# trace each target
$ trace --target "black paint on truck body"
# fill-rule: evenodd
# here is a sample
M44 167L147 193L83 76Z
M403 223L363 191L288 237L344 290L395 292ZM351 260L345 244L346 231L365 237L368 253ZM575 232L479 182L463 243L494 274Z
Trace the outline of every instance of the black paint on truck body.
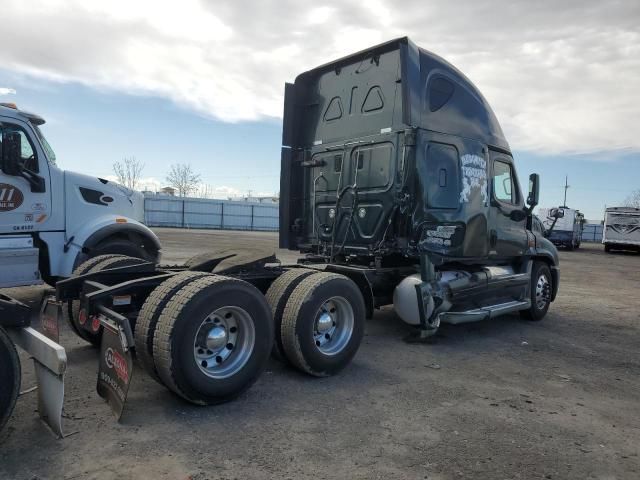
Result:
M490 260L500 263L525 255L535 243L527 229L528 215L519 215L525 205L509 146L494 113L480 92L464 74L440 57L417 46L405 37L382 44L300 74L293 84L286 84L281 169L280 246L327 258L331 263L347 257L368 262L372 258L413 260L425 252L438 264L453 262L486 264Z

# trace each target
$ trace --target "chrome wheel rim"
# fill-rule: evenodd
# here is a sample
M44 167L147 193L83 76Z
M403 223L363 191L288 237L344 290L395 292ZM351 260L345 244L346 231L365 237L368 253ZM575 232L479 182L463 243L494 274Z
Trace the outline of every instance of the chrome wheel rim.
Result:
M249 359L253 350L255 342L255 328L251 316L244 309L234 306L225 306L214 311L205 318L198 329L194 342L193 353L195 362L204 374L215 379L223 379L232 376L242 369Z
M348 300L343 297L332 297L323 303L317 313L314 320L313 338L317 349L322 353L329 356L338 354L345 348L352 336L354 327L354 314L353 309Z
M543 274L539 276L536 285L535 293L536 295L536 306L539 310L543 310L550 301L550 296L551 286L549 281L546 275Z

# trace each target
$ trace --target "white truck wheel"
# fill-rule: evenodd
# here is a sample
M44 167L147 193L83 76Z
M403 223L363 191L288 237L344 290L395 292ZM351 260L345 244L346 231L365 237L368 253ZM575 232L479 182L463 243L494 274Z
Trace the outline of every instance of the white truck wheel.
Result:
M74 330L80 337L90 343L94 346L99 347L102 335L102 327L100 326L93 331L85 329L83 323L90 320L83 318L80 311L80 300L73 300L63 307L63 313ZM91 259L79 266L77 270L83 273L77 273L76 275L99 272L106 269L136 265L144 260L137 258L121 255L103 255ZM85 265L91 265L88 269Z

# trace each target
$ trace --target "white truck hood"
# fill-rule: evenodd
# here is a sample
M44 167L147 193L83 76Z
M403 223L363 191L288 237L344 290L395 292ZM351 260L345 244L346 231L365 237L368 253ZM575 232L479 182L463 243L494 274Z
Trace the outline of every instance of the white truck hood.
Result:
M87 222L94 221L97 217L115 215L142 222L144 221L144 196L140 193L114 182L73 172L65 171L66 217L67 231L72 231L77 227Z

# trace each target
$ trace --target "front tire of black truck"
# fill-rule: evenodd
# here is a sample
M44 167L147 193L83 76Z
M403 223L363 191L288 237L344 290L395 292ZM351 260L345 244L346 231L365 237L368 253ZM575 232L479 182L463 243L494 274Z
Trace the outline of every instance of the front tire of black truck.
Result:
M531 305L529 309L521 312L521 315L525 318L532 321L537 321L542 320L546 314L550 306L553 287L553 281L549 267L545 262L537 261L533 263L531 275L530 297Z
M158 375L170 390L192 403L200 405L211 405L228 401L238 396L255 382L266 366L273 344L273 325L270 308L261 292L249 283L215 274L192 280L176 292L163 310L158 321L154 338L153 357Z
M13 411L19 394L21 381L21 367L17 351L12 341L4 329L0 327L0 431L3 429Z

